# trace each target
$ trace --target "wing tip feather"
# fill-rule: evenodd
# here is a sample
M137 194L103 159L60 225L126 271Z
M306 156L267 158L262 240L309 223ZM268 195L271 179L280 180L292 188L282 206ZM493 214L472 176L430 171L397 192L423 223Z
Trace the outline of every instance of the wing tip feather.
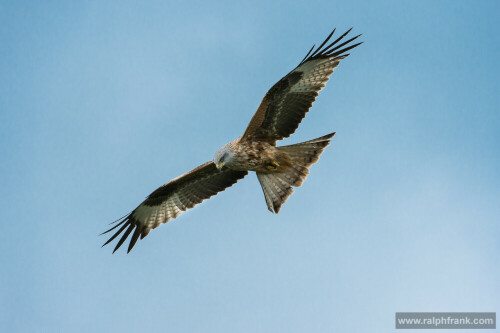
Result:
M134 230L128 246L127 253L131 251L139 239L142 239L148 235L151 230L157 226L157 225L152 226L148 224L140 221L142 220L133 215L137 209L116 222L120 222L119 223L101 234L102 235L120 227L102 246L103 247L111 242L121 234L121 237L113 250L113 254L120 248ZM222 178L218 180L217 187L215 193L205 198L192 193L191 194L195 197L183 198L187 201L180 203L180 208L176 203L177 210L174 210L173 219L188 209L191 208L212 196L232 185L249 173L246 171L234 171L227 169L230 171L221 173L217 172L214 174ZM161 223L165 223L173 218L170 217L161 220Z
M320 45L315 51L314 46L310 50L298 65L299 66L311 60L329 57L337 59L342 59L346 57L345 55L342 55L342 53L347 51L362 44L363 42L352 45L345 48L337 52L333 53L335 51L354 40L363 35L361 34L356 36L339 45L336 44L340 41L348 34L352 31L353 27L349 29L333 42L326 46L325 45L331 38L335 34L336 29L334 29ZM311 53L314 50L314 51L311 55Z
M121 234L123 234L114 249L112 253L115 253L122 245L126 240L135 227L135 231L130 242L127 253L129 253L134 246L137 241L138 236L142 233L141 229L137 223L136 224L132 216L133 212L129 214L114 222L113 223L120 221L117 225L100 234L103 235L107 233L120 226L122 227L114 233L101 247L108 245L110 243Z

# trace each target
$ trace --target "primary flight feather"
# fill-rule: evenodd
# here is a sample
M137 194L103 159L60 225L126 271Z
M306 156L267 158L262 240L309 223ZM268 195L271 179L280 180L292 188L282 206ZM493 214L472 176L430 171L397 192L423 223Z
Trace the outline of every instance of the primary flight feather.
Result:
M170 181L153 192L131 213L116 221L114 226L102 234L117 230L103 246L121 236L113 252L117 250L132 233L128 249L129 253L139 238L144 238L152 229L177 217L184 211L191 208L237 182L251 171L255 171L262 187L268 209L272 212L278 213L282 205L293 192L292 187L300 186L309 173L308 168L315 163L335 133L329 134L316 139L292 145L276 147L276 142L293 134L316 98L341 60L348 56L346 52L363 43L349 44L361 35L343 41L351 29L327 45L334 34L335 28L318 48L312 47L298 66L274 85L265 96L242 136L220 148L215 154L214 159Z

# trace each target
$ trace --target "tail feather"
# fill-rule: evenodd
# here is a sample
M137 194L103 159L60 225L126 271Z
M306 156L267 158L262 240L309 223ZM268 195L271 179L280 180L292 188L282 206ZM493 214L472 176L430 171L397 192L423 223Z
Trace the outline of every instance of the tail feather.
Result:
M262 187L267 205L269 210L274 213L278 213L282 205L293 192L292 188L286 180L284 180L279 176L272 174L257 173L258 179Z
M272 213L278 213L282 205L293 192L292 186L297 187L301 186L309 173L308 167L317 162L325 147L329 145L330 140L336 133L333 133L308 141L297 144L279 147L277 149L287 154L292 164L283 172L275 173L256 173L262 187L268 208Z

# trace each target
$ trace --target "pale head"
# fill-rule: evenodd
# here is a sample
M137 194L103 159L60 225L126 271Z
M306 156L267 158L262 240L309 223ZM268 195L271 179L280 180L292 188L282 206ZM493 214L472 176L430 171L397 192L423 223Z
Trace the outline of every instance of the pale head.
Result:
M213 160L214 163L219 170L224 166L229 166L231 165L234 158L234 154L232 145L233 144L229 143L220 148L216 153Z

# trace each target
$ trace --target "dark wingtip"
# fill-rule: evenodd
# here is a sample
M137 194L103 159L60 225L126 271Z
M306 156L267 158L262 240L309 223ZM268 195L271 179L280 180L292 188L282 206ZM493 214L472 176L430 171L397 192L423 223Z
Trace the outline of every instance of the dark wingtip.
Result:
M127 214L112 222L107 225L111 225L119 221L120 221L130 215L130 214L131 213Z
M300 63L301 64L305 61L313 50L315 46L315 44L314 44L307 54L305 56Z
M340 59L349 55L341 55L342 53L347 51L361 44L361 43L356 44L352 46L349 46L342 50L337 52L334 52L343 46L351 42L361 36L363 34L360 34L338 45L336 44L340 41L348 34L352 31L353 27L349 29L334 41L325 47L325 45L330 39L333 35L336 29L334 29L317 49L311 54L312 48L300 63L299 66L308 61L313 59L325 57L332 57Z
M328 52L325 52L325 55L330 56L334 56L334 54L338 54L341 53L341 51L333 52L335 51L347 44L353 41L359 37L361 35L358 35L340 44L333 48L328 50ZM345 52L347 50L351 49L358 45L352 45L345 48L344 48L342 52Z
M105 234L119 227L120 227L101 247L105 246L112 242L118 235L123 234L117 244L113 251L114 254L121 246L134 228L136 228L136 232L133 234L131 242L128 249L128 253L132 248L135 244L140 233L140 229L131 216L131 213L123 218L119 223L111 228L100 234L101 235Z
M328 42L333 35L336 29L335 27L330 34L328 36L323 42L316 50L312 55L311 53L311 57L314 57L318 51L320 51L324 45Z
M130 223L129 226L120 239L113 251L114 254L121 246L128 237L132 230L136 227L135 224Z
M130 252L135 245L141 233L141 232L138 226L135 230L128 247L127 254Z
M337 51L333 53L330 53L329 55L337 59L341 57L347 57L351 53L343 55L343 53L348 51L362 44L364 42L360 42L349 46L338 51L334 50L333 50L330 52ZM339 46L340 47L344 45Z
M110 239L108 241L103 244L103 246L104 246L108 244L112 241L127 227L130 222L125 223L111 238L110 236ZM127 220L122 221L124 222Z
M124 220L122 221L113 227L105 231L98 235L99 236L100 236L109 232L113 230L119 226L127 220Z

